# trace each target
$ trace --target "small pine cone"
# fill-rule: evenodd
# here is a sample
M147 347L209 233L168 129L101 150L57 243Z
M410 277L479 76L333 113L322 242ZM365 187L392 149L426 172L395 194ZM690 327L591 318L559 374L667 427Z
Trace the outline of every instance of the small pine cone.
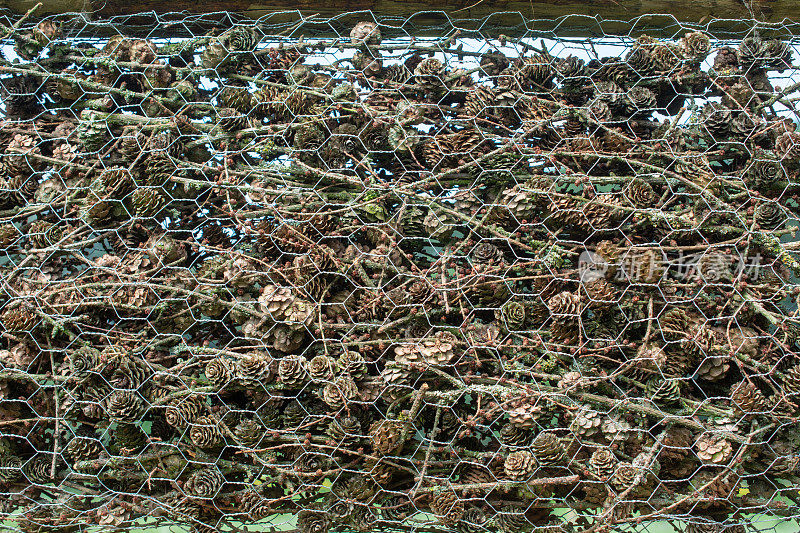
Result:
M322 399L331 409L338 410L344 407L358 396L358 389L356 383L350 375L346 374L341 374L332 382L325 385L322 392Z
M796 402L800 393L800 363L788 369L783 373L782 388L784 393L789 396L791 400Z
M625 190L625 196L635 207L646 208L651 207L655 202L657 198L652 186L647 182L639 178L634 178Z
M350 30L350 38L352 43L362 46L369 45L377 45L381 43L382 38L379 26L374 21L360 21Z
M508 411L509 423L521 429L530 429L534 427L536 423L536 419L541 413L542 409L539 405L523 401Z
M330 528L331 524L329 516L325 513L308 510L302 510L297 515L297 527L300 533L327 533Z
M250 521L259 521L274 513L274 511L270 506L270 500L265 498L256 490L249 490L241 495L240 503L242 512L246 514Z
M79 378L85 377L97 370L100 360L100 351L93 347L88 345L77 349L69 354L70 370L73 375Z
M281 321L285 320L286 314L296 299L291 289L287 287L280 287L270 284L263 286L259 300L259 306L261 311L269 314L274 321Z
M446 489L441 490L432 494L430 505L431 511L442 524L450 526L457 524L462 517L465 511L464 503L454 491Z
M702 433L694 443L694 447L697 457L706 463L710 463L718 465L727 465L733 457L734 451L732 444L720 434L716 433Z
M562 466L567 463L567 459L565 450L559 438L554 433L548 432L541 432L534 440L531 446L532 452L540 464L547 466Z
M209 360L206 364L204 372L207 379L216 386L220 387L229 383L234 376L235 368L233 362L229 359L221 357L216 357L216 358Z
M22 234L14 224L9 223L0 225L0 249L5 249L10 247L17 243Z
M14 333L20 333L31 332L40 322L40 317L27 303L20 301L12 301L4 310L0 319L6 331Z
M681 460L688 456L693 443L693 436L691 431L686 428L678 426L671 426L667 431L662 443L663 445L659 452L658 458L660 461L673 460Z
M602 415L597 411L587 406L583 406L576 414L570 425L570 430L578 436L588 438L593 436L601 432L601 428L603 421Z
M711 45L709 37L705 34L701 32L687 32L680 42L680 49L684 58L693 63L702 63L711 51Z
M594 451L589 460L589 464L594 472L596 474L602 478L608 478L615 472L617 461L616 456L607 448L599 448Z
M736 384L731 387L730 398L732 406L736 412L747 415L751 415L762 414L768 410L768 401L762 392L754 385L749 381L745 380Z
M499 434L499 438L502 444L513 447L524 447L528 446L531 440L531 433L526 429L521 428L511 423L506 423L501 428Z
M336 362L331 357L324 355L319 355L314 357L309 361L308 368L309 376L313 382L327 382L333 380L336 366Z
M658 404L669 405L677 404L681 401L680 380L674 379L667 379L660 376L656 376L647 382L645 388L645 394L654 402Z
M192 443L199 447L204 449L209 448L214 448L224 443L223 435L218 423L215 419L209 416L201 416L194 420L189 426L189 435Z
M157 216L168 202L168 198L162 191L161 187L141 187L134 191L131 198L133 209L137 217L142 218L151 218Z
M278 377L283 384L293 387L300 387L308 380L307 360L302 355L290 355L280 360L278 367Z
M255 418L244 418L234 427L233 432L238 442L245 447L252 448L256 447L260 442L264 433L265 429L259 421Z
M360 439L362 435L362 428L361 423L358 418L351 416L343 416L332 419L327 430L327 434L337 442L353 443Z
M105 405L106 411L110 419L117 422L128 423L133 423L138 421L145 413L147 409L145 401L135 391L129 390L115 390L108 398Z
M53 223L43 220L37 220L28 228L28 238L33 248L38 249L42 249L51 247L59 243L62 239L64 235L63 229Z
M0 454L0 484L4 484L12 482L16 480L21 476L23 463L19 457L6 453Z
M780 205L776 202L764 202L757 206L754 216L755 220L761 228L769 230L782 229L787 219L787 217Z
M709 135L710 135L716 140L721 140L729 132L731 123L733 118L732 111L723 105L712 102L705 105L700 116L701 123Z
M580 295L568 291L564 291L552 297L548 300L547 304L552 316L556 319L561 320L575 320L582 312L580 299Z
M496 103L496 95L494 90L489 87L480 85L468 92L462 110L462 115L467 118L475 118L485 116L491 114Z
M520 481L524 481L530 478L537 466L536 460L531 452L527 450L520 450L510 453L506 458L504 464L504 469L505 473L511 480Z
M454 527L457 533L482 533L489 530L489 519L481 508L474 506L472 506L467 508L459 521Z
M632 486L639 471L635 466L628 462L619 462L609 480L610 484L616 491L621 492Z
M693 322L692 318L683 309L677 308L672 308L665 312L658 320L662 334L665 340L670 341L675 341L683 338Z
M194 472L186 481L183 486L184 491L194 497L203 498L213 498L218 494L226 480L216 467L210 467Z
M247 127L247 115L231 107L222 107L217 112L217 123L224 131L236 131L244 129Z
M226 86L221 90L217 96L218 102L221 108L231 108L241 113L246 114L253 108L253 94L248 91L247 87L235 86Z
M353 351L344 351L337 360L336 365L339 371L350 375L355 379L362 379L367 373L366 363L363 357L359 352Z
M99 457L104 450L103 446L99 440L92 438L79 436L72 439L64 448L64 454L69 461L73 462L95 459Z
M257 387L261 383L266 383L272 380L273 374L273 363L272 359L266 352L258 351L254 351L243 355L236 362L234 372L236 379L243 385L250 388Z
M400 446L400 438L403 427L402 422L394 420L376 420L370 427L369 434L373 448L377 452L384 455L387 455L397 451L398 446Z
M726 500L736 495L736 489L740 480L739 476L733 472L726 473L717 469L707 470L704 469L692 476L690 483L691 488L699 493L699 498L708 501L700 504L701 505L713 504L718 500Z
M511 506L504 506L497 515L495 520L502 533L517 533L530 531L533 525L526 517L524 509Z
M411 373L407 365L403 363L399 363L395 361L388 361L381 373L382 380L389 385L407 385L410 381Z
M731 359L728 357L720 356L706 355L702 360L695 374L697 378L714 382L723 380L726 376L730 368Z
M586 300L589 307L597 309L603 309L618 303L619 299L616 293L616 288L611 284L601 277L581 284L581 294Z
M430 57L424 59L418 63L414 70L415 83L426 90L436 90L445 87L446 70L444 64L436 58Z
M504 326L507 331L520 331L524 329L526 321L526 315L527 309L524 303L513 301L507 302L495 312L497 320Z
M205 400L202 396L196 395L192 395L174 400L166 409L165 416L166 422L171 426L177 429L182 430L199 418L206 410Z
M478 266L478 265L490 267L497 266L502 266L505 262L505 258L502 250L496 245L488 241L482 241L474 247L470 254L470 258L473 265Z

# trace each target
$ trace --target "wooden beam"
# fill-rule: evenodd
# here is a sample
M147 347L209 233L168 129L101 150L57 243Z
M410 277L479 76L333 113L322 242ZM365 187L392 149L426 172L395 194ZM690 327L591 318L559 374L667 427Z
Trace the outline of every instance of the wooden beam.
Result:
M707 25L713 33L738 34L745 32L754 18L796 34L798 29L791 21L800 19L800 5L796 0L442 0L131 0L44 0L39 14L52 14L80 11L93 11L100 17L137 14L152 12L160 15L174 12L199 13L231 12L243 17L254 19L267 17L269 22L279 23L315 14L321 19L336 17L332 24L310 24L318 32L331 33L355 19L370 18L368 12L353 16L352 12L370 10L379 18L388 18L398 31L412 33L451 22L456 26L471 29L485 28L508 29L510 33L519 34L528 29L549 31L553 29L587 35L648 32L671 36L681 33L680 23ZM1 0L0 5L5 1L12 11L23 13L32 7L38 0ZM638 19L633 27L626 22Z

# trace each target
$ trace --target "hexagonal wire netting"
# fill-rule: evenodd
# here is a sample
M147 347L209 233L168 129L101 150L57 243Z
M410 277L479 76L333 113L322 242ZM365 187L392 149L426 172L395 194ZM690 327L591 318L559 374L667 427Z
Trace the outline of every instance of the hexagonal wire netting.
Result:
M0 485L3 526L15 531L100 530L169 526L201 531L385 531L482 533L643 531L736 532L773 528L798 516L799 385L796 232L800 167L794 27L740 22L719 39L710 24L648 36L640 20L614 23L615 36L591 18L561 20L555 30L537 31L537 20L503 35L485 21L427 27L363 13L329 20L286 17L244 22L225 15L91 19L84 15L2 20L0 156L2 277L0 403Z

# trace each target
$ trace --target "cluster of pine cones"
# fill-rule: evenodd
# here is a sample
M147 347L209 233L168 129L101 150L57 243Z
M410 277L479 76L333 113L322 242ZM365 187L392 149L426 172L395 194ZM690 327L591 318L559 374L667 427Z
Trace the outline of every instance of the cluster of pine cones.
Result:
M800 381L796 222L800 215L800 139L794 95L772 85L790 78L796 58L789 43L758 33L727 47L696 31L669 41L641 36L616 57L583 58L532 46L530 39L478 41L466 33L435 40L395 38L376 22L362 21L341 39L287 39L259 26L237 26L196 38L164 42L123 36L101 37L106 26L84 20L81 31L47 18L8 29L0 71L3 113L0 125L0 485L1 515L23 531L81 530L89 524L111 529L177 522L199 531L236 530L236 524L277 523L288 513L301 533L386 530L480 532L610 532L648 521L671 520L692 533L744 532L750 515L789 517L798 515Z

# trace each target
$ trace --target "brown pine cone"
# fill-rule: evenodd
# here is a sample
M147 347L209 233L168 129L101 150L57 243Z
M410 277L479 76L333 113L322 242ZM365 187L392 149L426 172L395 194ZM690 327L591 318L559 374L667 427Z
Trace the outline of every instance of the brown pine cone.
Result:
M332 382L325 385L322 392L322 399L331 409L338 410L344 407L358 396L358 388L355 382L351 376L347 374L341 374Z
M278 367L278 377L283 384L293 387L300 387L308 380L307 361L302 355L290 355L280 360Z
M222 444L224 441L223 435L218 422L215 418L206 415L197 418L189 424L189 435L192 443L201 448L214 448Z
M165 417L167 423L174 428L181 430L187 427L188 424L192 423L199 418L206 410L205 400L202 396L196 395L191 395L173 400L166 408Z
M594 451L589 460L589 464L595 473L602 478L608 478L614 473L617 461L616 456L607 448L599 448Z
M465 511L464 503L455 492L444 488L443 490L433 493L430 504L431 511L442 524L449 525L455 525L462 517Z
M225 483L225 479L216 467L210 467L194 472L186 481L183 487L185 491L195 497L202 498L211 498L215 497Z
M516 481L523 481L529 479L537 467L536 460L531 452L527 450L520 450L510 453L506 458L504 464L504 471L509 478Z
M745 380L736 384L731 387L730 398L732 406L736 412L747 415L754 415L764 413L769 410L768 406L769 404L763 393L750 381Z
M213 384L217 386L222 386L230 382L234 375L235 369L233 363L228 359L220 357L216 357L216 358L209 360L206 364L204 372L207 379Z
M308 368L309 377L315 382L325 382L333 380L335 370L336 366L336 362L330 357L325 355L319 355L314 357L309 361Z
M369 434L372 444L374 450L380 454L387 455L394 453L400 444L400 438L404 427L402 422L395 420L376 420L370 427Z
M106 411L110 419L117 422L134 423L138 421L145 413L147 409L145 402L137 392L130 390L115 390L108 398L105 405Z
M554 433L548 432L542 432L536 437L531 445L531 450L536 459L544 466L564 466L567 462L566 452L559 438Z
M733 457L734 451L732 444L720 434L716 433L702 433L694 443L694 447L697 457L706 463L711 463L717 465L727 465Z

